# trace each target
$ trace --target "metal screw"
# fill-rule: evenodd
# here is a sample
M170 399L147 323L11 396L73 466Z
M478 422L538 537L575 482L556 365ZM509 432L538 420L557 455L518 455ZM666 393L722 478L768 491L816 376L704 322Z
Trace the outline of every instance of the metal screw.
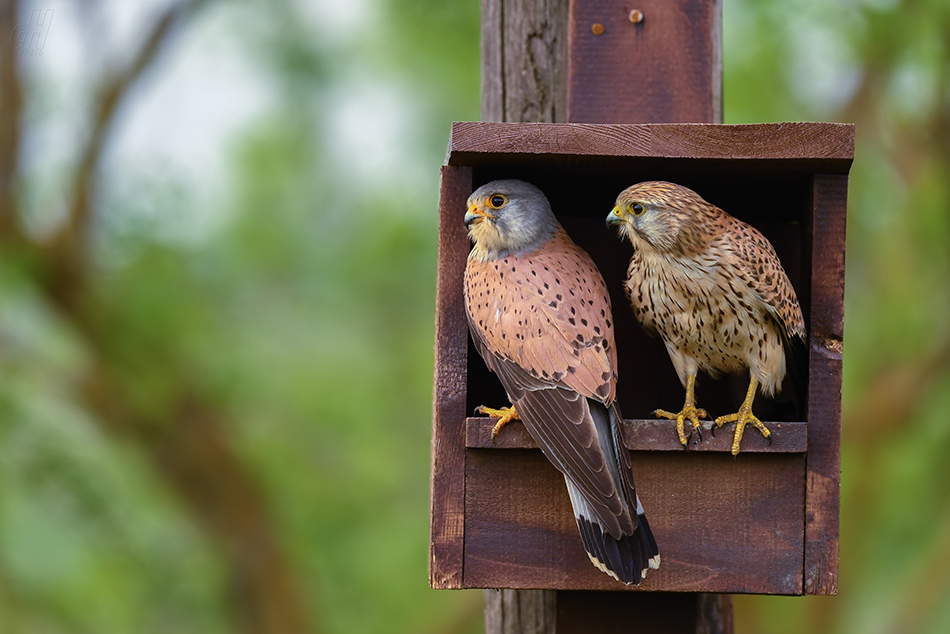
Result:
M595 36L599 36L603 34L605 30L603 24L599 23L594 23L591 28L591 31Z
M630 22L636 24L642 22L644 19L644 15L642 11L635 9L630 12L629 17Z

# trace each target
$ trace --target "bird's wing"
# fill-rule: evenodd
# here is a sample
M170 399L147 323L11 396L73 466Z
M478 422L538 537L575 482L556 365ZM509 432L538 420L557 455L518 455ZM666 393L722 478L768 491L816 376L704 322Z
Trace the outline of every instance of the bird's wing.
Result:
M634 531L636 524L628 500L635 500L635 492L630 478L630 491L633 495L626 499L615 473L619 469L611 462L616 459L605 451L604 438L600 437L591 412L591 402L586 397L559 381L539 379L516 363L497 354L488 348L480 336L475 336L476 345L487 364L499 377L526 428L555 467L565 475L582 493L592 513L606 532L617 538Z
M540 249L528 255L489 262L470 261L466 271L466 297L470 326L476 346L490 368L496 372L528 429L552 463L578 487L606 529L616 538L636 528L635 495L628 497L616 458L608 447L614 440L607 431L597 429L588 399L609 405L615 395L616 361L609 300L604 283L592 260L561 231Z
M658 568L660 560L658 547L635 491L629 453L623 447L620 436L620 414L615 405L606 406L595 400L584 397L574 390L535 378L515 363L495 355L484 347L484 341L475 335L476 345L489 366L497 373L527 429L552 464L564 475L577 524L586 550L595 566L624 583L638 584L650 568Z
M797 337L804 339L806 335L803 314L794 290L771 243L756 228L729 216L731 221L724 232L732 237L732 248L738 257L737 265L744 280L763 302L773 317L782 327L788 340Z
M489 349L503 358L511 360L537 378L559 382L587 397L610 403L615 397L617 363L609 295L601 275L588 255L573 243L562 229L537 251L524 256L504 258L493 262L470 262L466 272L473 331L478 331Z

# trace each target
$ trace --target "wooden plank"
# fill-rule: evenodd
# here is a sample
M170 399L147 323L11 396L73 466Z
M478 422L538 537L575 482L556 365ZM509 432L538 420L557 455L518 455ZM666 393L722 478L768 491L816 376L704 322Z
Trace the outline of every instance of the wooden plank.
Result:
M491 435L496 420L486 417L471 417L466 420L466 447L489 449L538 449L537 445L520 421L514 421L506 426L494 440ZM675 421L663 419L625 420L623 430L625 447L635 451L684 451L677 437ZM807 449L807 424L803 422L765 422L771 431L773 440L771 444L759 433L749 428L742 440L742 453L804 453ZM713 435L710 430L712 421L701 421L705 428L702 443L696 438L691 438L688 451L709 452L730 452L735 426L727 424Z
M734 125L702 124L650 124L624 125L455 122L452 127L448 159L448 164L474 164L480 155L496 159L509 156L538 154L554 155L697 159L767 160L793 159L827 168L829 173L847 174L854 157L854 126L850 124L828 123L781 123Z
M554 632L557 618L556 609L557 593L552 591L524 589L520 590L486 589L485 594L485 632L499 634L516 634Z
M570 67L568 94L569 120L573 122L628 123L719 122L722 118L721 0L640 0L634 4L621 0L601 0L597 2L572 2L569 51ZM629 15L632 8L640 9L644 19L638 23L631 22Z
M567 120L567 39L568 3L563 0L481 0L482 98L481 120L486 121L526 121L563 122Z
M840 475L840 428L843 337L844 269L847 192L848 178L840 175L815 175L814 180L812 234L811 277L809 412L805 524L804 588L807 594L837 594L837 585Z
M633 461L637 488L663 555L660 570L652 571L638 589L650 591L801 594L804 517L804 454L741 454L735 459L724 453L634 452ZM506 450L467 449L466 461L466 505L464 587L505 587L559 589L627 590L623 586L592 566L583 548L562 477L538 450Z
M463 299L463 273L469 249L469 240L462 219L467 198L471 191L471 168L445 165L442 169L440 204L435 336L435 363L430 530L430 554L429 569L430 585L435 588L459 588L462 582L464 513L464 424L466 404L467 325Z

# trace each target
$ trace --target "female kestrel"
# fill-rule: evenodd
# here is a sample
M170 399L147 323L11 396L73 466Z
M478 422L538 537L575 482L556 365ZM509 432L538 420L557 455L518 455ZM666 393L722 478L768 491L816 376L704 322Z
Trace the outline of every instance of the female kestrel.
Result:
M691 421L696 432L707 412L695 406L694 387L698 369L717 377L719 372L750 372L750 384L745 398L737 413L716 418L715 425L737 422L731 453L736 456L746 424L751 423L768 439L771 433L751 412L758 385L768 397L780 391L786 368L785 344L794 337L805 338L806 332L802 313L793 288L771 244L759 231L710 204L690 189L669 182L651 181L631 186L621 193L607 219L607 226L616 226L620 234L628 237L634 247L625 287L635 315L646 330L660 333L687 395L683 409L677 413L656 410L656 415L676 420L679 441L686 446L685 418Z
M480 187L469 197L465 223L475 244L467 262L464 284L467 315L474 344L490 369L497 374L513 406L499 410L480 408L482 412L500 418L494 434L508 421L519 417L548 459L563 474L585 549L596 567L626 584L638 584L649 568L659 567L658 549L635 490L630 455L621 442L620 413L614 401L617 377L610 302L604 281L587 253L575 245L558 223L544 194L531 184L516 180L499 180Z

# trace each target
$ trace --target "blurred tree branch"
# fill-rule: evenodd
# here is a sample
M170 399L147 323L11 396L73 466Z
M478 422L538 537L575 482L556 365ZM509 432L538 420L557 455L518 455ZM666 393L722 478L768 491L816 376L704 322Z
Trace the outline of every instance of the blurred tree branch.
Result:
M842 108L839 120L852 121L866 134L880 136L886 127L880 124L888 118L881 116L887 109L888 85L898 71L901 60L899 53L907 49L906 38L911 29L894 28L894 24L902 19L913 20L916 12L921 11L920 3L910 0L904 0L884 9L866 7L862 11L869 25L867 40L862 46L868 53L869 60L864 66L860 83L847 104ZM950 161L950 104L945 97L950 89L950 75L944 72L935 74L932 92L938 96L934 107L925 118L903 126L902 134L892 136L896 158L892 163L907 177L912 176L921 162L920 157L929 154L935 155L943 161ZM950 59L950 49L944 48L937 67L946 69ZM950 20L944 18L945 26L950 29Z
M251 633L290 634L308 631L303 603L294 578L285 562L268 516L264 501L253 479L230 444L226 422L215 408L181 384L171 408L171 417L164 421L133 408L123 399L109 368L100 363L85 376L81 389L84 399L98 419L110 430L134 441L144 450L162 476L184 501L196 520L216 539L230 565L233 600L245 631Z
M10 41L1 41L0 77L0 246L20 245L29 251L42 293L82 341L92 360L78 387L78 396L105 428L137 443L197 521L221 548L230 568L232 597L244 632L290 634L308 631L305 608L295 578L284 560L261 494L253 478L232 447L223 415L180 375L176 375L168 416L139 406L117 385L124 371L121 363L111 358L108 344L112 333L95 321L102 308L96 304L112 299L91 292L90 279L95 271L88 250L102 155L114 129L115 117L138 80L168 45L168 40L208 0L187 0L168 7L152 25L127 67L106 80L93 99L91 131L74 173L68 217L50 242L38 244L27 241L20 230L15 188L21 140L22 110L22 83L15 50ZM0 34L12 34L19 17L19 2L7 0L0 5ZM140 350L142 358L156 358L155 350Z
M140 48L131 57L131 61L125 69L106 79L94 99L90 135L77 165L72 188L68 217L50 243L50 261L54 268L47 274L52 298L68 310L74 309L76 300L82 293L88 271L87 253L92 206L95 200L97 177L103 150L108 141L116 115L128 95L131 88L167 45L170 35L184 23L198 9L208 0L185 0L173 4L153 23Z

